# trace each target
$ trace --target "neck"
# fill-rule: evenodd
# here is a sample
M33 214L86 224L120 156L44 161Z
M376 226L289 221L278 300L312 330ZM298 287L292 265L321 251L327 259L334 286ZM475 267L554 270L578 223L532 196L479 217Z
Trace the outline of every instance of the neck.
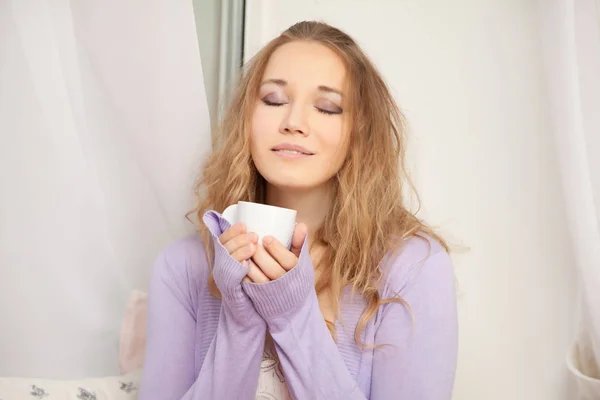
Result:
M266 196L266 203L270 205L297 210L297 221L306 224L308 228L309 238L314 237L313 233L322 225L331 207L333 196L333 189L331 185L324 185L319 187L306 190L275 187L271 185L267 185Z

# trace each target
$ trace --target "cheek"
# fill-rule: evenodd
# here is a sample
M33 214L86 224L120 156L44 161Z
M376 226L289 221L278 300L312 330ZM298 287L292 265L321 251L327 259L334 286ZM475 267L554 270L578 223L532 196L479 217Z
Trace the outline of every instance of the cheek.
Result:
M258 109L254 112L251 123L250 135L250 142L252 151L254 152L261 147L261 143L265 141L265 133L269 131L268 122L265 113Z
M258 132L260 132L263 123L263 119L259 111L254 111L251 121L250 138L254 139L258 136Z
M279 125L281 121L279 117L277 111L279 110L274 110L262 105L257 105L255 110L253 114L252 123L252 134L256 136L272 134L274 132L278 132Z
M342 163L346 156L348 144L347 146L349 132L345 130L341 121L336 121L330 125L329 129L325 130L326 134L322 136L322 140L321 138L323 148L326 148L331 163L337 165Z

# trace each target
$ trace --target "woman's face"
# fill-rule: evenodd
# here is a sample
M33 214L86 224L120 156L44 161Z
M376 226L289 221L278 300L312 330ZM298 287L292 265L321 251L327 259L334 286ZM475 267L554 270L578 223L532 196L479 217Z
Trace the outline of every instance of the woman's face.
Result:
M296 41L281 46L272 55L267 65L252 118L251 133L251 152L253 160L259 172L269 184L279 188L310 189L326 184L340 169L346 156L348 130L347 115L343 109L343 95L342 90L345 86L346 70L342 60L331 50L319 43Z

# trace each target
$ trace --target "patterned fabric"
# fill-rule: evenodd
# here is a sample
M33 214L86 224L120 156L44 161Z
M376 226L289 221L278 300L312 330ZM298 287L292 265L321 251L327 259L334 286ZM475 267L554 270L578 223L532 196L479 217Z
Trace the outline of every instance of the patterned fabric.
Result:
M261 368L257 390L256 400L292 400L288 390L280 363L271 336L267 335L263 357L261 364Z
M77 380L59 380L28 378L0 378L0 400L136 400L141 379L141 370L120 376Z

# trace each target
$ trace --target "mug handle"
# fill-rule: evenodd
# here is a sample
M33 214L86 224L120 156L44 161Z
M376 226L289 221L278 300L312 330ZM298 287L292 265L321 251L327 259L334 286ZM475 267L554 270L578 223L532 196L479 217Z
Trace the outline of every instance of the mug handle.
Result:
M232 225L236 223L236 219L237 204L234 204L229 206L223 211L222 216L225 219Z

